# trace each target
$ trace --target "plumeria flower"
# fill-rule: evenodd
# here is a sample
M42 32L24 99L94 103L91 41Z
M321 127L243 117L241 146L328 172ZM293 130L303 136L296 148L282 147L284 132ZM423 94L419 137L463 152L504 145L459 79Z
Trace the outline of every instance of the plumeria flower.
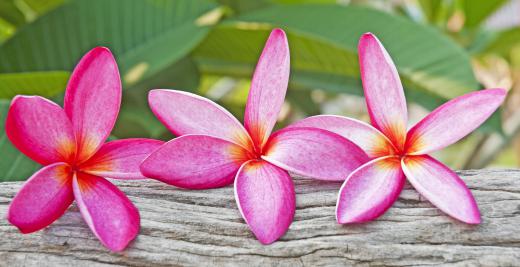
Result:
M367 33L361 37L358 49L364 93L372 125L353 119L339 116L321 115L307 118L293 125L293 127L314 127L337 133L351 140L365 150L372 159L351 173L342 185L336 207L336 218L339 223L356 223L370 221L383 214L396 200L402 190L406 178L416 190L433 204L450 216L469 224L478 224L481 220L477 205L471 193L461 179L452 170L427 154L441 149L459 140L474 130L494 112L504 100L506 93L503 89L492 89L473 92L456 98L437 108L407 132L407 109L405 97L398 73L389 55L374 34Z
M22 152L30 158L45 166L28 179L12 201L8 211L7 219L23 233L30 233L44 228L60 217L75 199L83 218L93 232L105 246L114 251L122 251L137 234L140 226L140 219L138 211L128 198L115 186L103 177L122 179L144 179L139 170L139 164L151 151L159 147L163 142L147 139L128 139L105 142L115 123L120 108L122 89L117 65L110 51L105 48L99 47L92 50L83 57L72 74L66 89L63 109L58 105L42 97L36 96L16 96L12 101L6 120L6 134L13 144Z
M172 132L180 137L168 142L145 159L141 165L141 170L144 175L179 187L190 189L204 189L226 186L234 182L236 202L243 217L260 242L264 244L272 243L285 233L293 219L295 208L295 192L288 171L325 180L343 180L349 173L362 164L368 161L368 157L358 146L339 135L321 129L299 128L281 130L270 135L284 100L289 78L289 50L285 33L278 28L271 33L257 65L252 81L245 112L244 126L226 110L208 99L186 92L170 90L152 90L149 95L149 102L152 110L159 119Z

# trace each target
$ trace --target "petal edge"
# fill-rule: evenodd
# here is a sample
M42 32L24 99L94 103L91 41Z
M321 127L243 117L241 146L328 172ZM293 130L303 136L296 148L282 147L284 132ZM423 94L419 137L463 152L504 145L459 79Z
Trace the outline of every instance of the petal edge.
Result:
M9 207L7 214L7 220L18 228L23 233L29 233L37 231L44 228L62 216L74 199L72 189L72 177L70 173L70 167L65 163L56 163L44 167L31 176L24 184L20 191L16 194Z
M284 101L289 79L290 63L289 45L284 31L280 29L274 29L270 34L256 66L252 79L244 116L244 124L254 142L257 149L261 150L264 145L267 141L272 130L275 124Z
M267 162L259 160L252 160L243 164L237 173L234 186L235 198L237 205L242 216L259 241L264 245L272 243L285 234L293 220L295 209L295 196L294 187L291 178L287 172Z
M137 236L140 228L140 217L137 209L124 193L106 179L88 174L81 173L73 177L73 190L76 201L82 215L87 224L103 245L113 251L118 252L126 248L131 241Z
M399 158L390 156L375 159L363 165L350 174L341 187L338 197L336 207L336 219L339 224L352 223L358 223L367 222L375 219L384 214L392 205L397 199L404 185L405 178L400 165Z
M456 219L469 224L478 224L481 222L480 213L476 202L470 191L462 180L450 169L430 156L425 155L423 156L409 156L404 158L401 164L404 172L408 180L418 192L431 202L435 206L447 214Z

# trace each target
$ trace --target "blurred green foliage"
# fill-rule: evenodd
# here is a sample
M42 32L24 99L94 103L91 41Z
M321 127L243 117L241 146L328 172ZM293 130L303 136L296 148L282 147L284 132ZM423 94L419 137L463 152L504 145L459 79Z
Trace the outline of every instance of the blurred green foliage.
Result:
M355 0L351 2L327 0L117 0L0 0L0 97L1 101L0 118L4 121L9 101L15 94L35 94L59 100L65 88L67 79L75 64L84 53L96 46L106 46L112 50L118 62L124 86L123 104L113 135L118 138L141 137L168 139L172 137L148 109L146 94L152 88L169 88L189 91L204 95L220 103L241 119L250 83L249 79L269 31L274 27L281 27L287 32L291 51L291 79L286 101L287 109L280 122L282 126L302 117L321 113L326 110L324 103L334 100L340 95L362 96L357 59L357 43L361 34L369 31L375 33L388 49L398 68L405 88L408 101L430 110L449 99L483 87L475 78L471 61L492 54L507 56L519 44L520 28L514 28L497 31L486 29L481 24L507 1L433 0L408 1L398 4L383 1ZM1 177L25 179L35 166L11 146L2 131L0 149L4 158L0 167ZM488 132L501 132L501 117L498 112L481 130ZM462 24L457 26L457 15L463 16Z

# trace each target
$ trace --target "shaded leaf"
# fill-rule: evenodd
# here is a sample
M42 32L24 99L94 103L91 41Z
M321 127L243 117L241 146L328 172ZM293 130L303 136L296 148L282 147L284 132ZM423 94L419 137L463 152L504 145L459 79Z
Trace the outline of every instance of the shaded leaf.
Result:
M32 9L32 11L40 15L52 10L69 1L71 0L24 0L28 7Z
M21 25L25 23L25 17L24 15L15 4L14 0L1 0L0 3L0 18L1 18L6 21L15 26L17 26Z
M30 159L16 149L11 143L7 137L4 130L6 117L10 102L6 100L0 100L0 150L2 153L2 158L0 161L0 182L9 181L20 181L25 180L30 177L33 173L41 167L41 166Z
M266 7L270 5L270 1L268 0L218 0L219 4L225 5L231 8L236 14L240 14L244 13L261 8L262 8Z
M486 53L493 53L498 54L504 56L509 56L511 50L515 47L520 47L520 27L514 27L500 32L495 36L494 40L487 45L483 52Z
M477 83L473 75L468 55L462 48L433 28L417 24L405 19L368 8L352 6L345 7L328 5L290 5L273 7L253 12L225 22L214 29L195 51L194 56L200 64L203 72L236 76L239 75L249 77L269 31L273 26L281 27L287 31L291 50L291 85L325 89L330 91L350 93L360 91L359 70L357 56L357 41L364 32L373 32L379 37L394 59L406 88L430 95L439 100L452 98L476 89Z
M10 37L14 32L16 27L6 21L0 17L0 44Z
M439 11L440 10L442 5L442 1L438 0L419 0L418 2L419 6L423 12L424 15L427 21L431 23L435 23L436 22Z
M113 51L119 64L123 80L126 85L131 85L160 71L184 56L205 37L211 24L216 23L220 17L220 11L216 5L208 1L171 0L79 0L67 3L47 13L19 30L19 32L0 47L0 72L13 72L59 70L71 70L82 55L95 46L107 46Z
M10 73L0 73L0 98L9 99L19 94L28 95L38 95L49 98L55 96L60 93L64 92L70 72L61 71L49 71L47 72L32 72Z
M161 124L153 114L149 108L147 99L149 90L154 89L174 89L195 92L198 87L200 78L197 67L191 59L187 58L183 58L176 63L163 70L152 78L142 81L123 92L123 103L113 134L119 138L144 137L163 139L167 140L172 138L165 126Z
M464 27L473 28L479 26L486 18L492 14L505 3L508 2L505 0L462 0L462 9L464 13L465 19Z

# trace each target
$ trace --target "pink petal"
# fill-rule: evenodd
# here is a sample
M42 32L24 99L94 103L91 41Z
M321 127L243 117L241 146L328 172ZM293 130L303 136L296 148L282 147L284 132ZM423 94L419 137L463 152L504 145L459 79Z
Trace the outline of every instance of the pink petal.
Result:
M364 150L369 157L373 158L390 155L394 153L395 149L392 144L381 132L365 122L346 117L331 115L318 115L316 116L308 117L289 126L290 127L308 127L317 128L333 132L342 136L350 140Z
M438 161L427 155L422 156L408 156L403 159L402 166L404 172L409 182L415 187L418 192L426 198L434 205L449 215L463 222L470 224L478 224L481 222L479 210L475 200L471 193L462 180L450 169Z
M246 128L250 134L256 146L260 148L266 143L271 132L277 120L278 115L283 104L289 80L290 60L289 49L287 39L283 30L279 29L274 29L271 33L268 39L258 62L252 79L251 86L246 106L244 121Z
M373 220L382 215L387 210L388 210L397 199L404 185L405 178L400 166L399 158L390 156L375 159L367 163L356 170L351 174L343 184L340 190L336 208L336 218L339 223L359 223Z
M251 141L247 132L240 122L230 113L222 107L208 99L191 93L181 91L161 89L158 89L149 91L149 104L153 112L162 123L173 133L178 136L189 134L211 135L243 146L247 148L252 147Z
M61 216L71 204L74 198L73 198L70 167L64 163L54 163L43 168L37 172L25 182L22 188L13 199L9 208L7 218L9 222L19 228L22 233L30 233L41 229L49 225Z
M86 162L79 167L84 172L99 176L120 179L142 179L146 178L140 172L139 166L144 159L152 152L165 143L162 141L150 139L136 138L134 139L127 139L111 141L104 144L97 153Z
M273 134L266 147L266 151L262 158L271 163L283 169L302 175L324 180L339 180L343 181L351 172L361 165L369 160L368 156L364 153L362 149L350 141L334 133L320 129L314 128L295 128L282 129Z
M184 188L193 189L203 189L221 187L232 183L237 171L243 162L247 161L248 151L240 146L228 141L215 137L203 135L184 135L168 142L162 146L145 159L141 165L141 172L147 177L153 178L169 184Z
M243 217L259 241L263 244L268 244L272 243L282 236L286 232L293 220L295 209L295 194L293 185L291 178L287 172L273 165L261 160L251 160L244 164L240 169L237 174L235 182L235 198L240 211Z
M453 99L442 105L433 111L422 120L409 131L406 145L408 153L416 155L425 154L441 149L456 142L474 130L486 120L501 104L505 100L506 92L502 89L490 89L473 92Z
M115 123L119 111L121 100L121 83L117 65L113 56L107 48L102 47L98 47L93 49L85 55L77 65L69 80L65 94L64 103L64 108L66 113L71 120L76 134L78 149L78 161L85 160L96 152L109 135Z
M76 201L82 215L88 225L93 232L103 244L105 246L113 251L121 251L127 246L129 242L135 238L139 231L140 227L140 218L138 210L126 196L126 195L110 182L103 178L83 173L78 173L74 176L73 183L73 190Z
M385 49L376 37L370 33L365 33L360 39L358 47L359 55L359 62L365 97L370 117L373 125L380 130L399 148L403 147L406 135L407 121L407 109L405 96L399 76L395 66L392 60Z
M5 129L8 137L17 148L26 155L35 161L43 165L47 165L53 163L63 161L67 162L74 159L75 147L75 138L73 132L71 123L61 107L47 99L37 96L16 96L12 101L11 105L8 112Z

